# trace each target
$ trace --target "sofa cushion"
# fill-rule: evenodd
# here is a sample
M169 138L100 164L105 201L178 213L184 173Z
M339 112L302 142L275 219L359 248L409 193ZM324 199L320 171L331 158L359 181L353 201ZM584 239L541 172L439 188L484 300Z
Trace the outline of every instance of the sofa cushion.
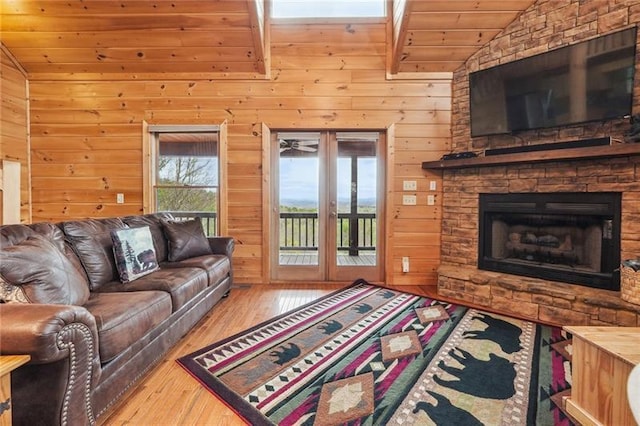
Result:
M162 220L164 230L168 243L168 260L172 262L178 261L193 257L211 254L211 248L204 232L200 218L183 221L170 221Z
M0 229L0 247L3 248L18 244L33 236L38 235L44 236L48 240L54 243L65 255L69 261L73 264L83 277L84 282L88 284L87 277L80 261L66 240L64 234L60 228L54 224L49 222L41 222L29 225L19 224L4 225Z
M88 280L85 272L80 260L69 243L66 239L63 231L59 227L52 223L48 222L40 222L38 223L27 225L34 231L52 242L64 253L67 258L83 276L88 287Z
M143 227L122 229L112 231L113 248L116 264L120 279L123 283L127 283L159 269L153 242L151 234L148 226Z
M43 236L47 239L55 244L61 251L65 252L65 244L66 240L63 231L59 227L52 223L48 222L40 222L28 225L30 229Z
M142 277L123 286L118 280L101 286L99 292L127 292L150 291L154 290L167 292L171 296L172 310L175 312L190 301L194 296L206 288L208 284L208 277L205 271L195 268L178 268L174 269L161 269Z
M162 268L176 268L193 267L202 269L207 272L209 285L213 285L219 282L230 274L231 268L231 264L229 258L223 255L208 255L206 256L200 256L187 259L177 262L166 262L162 264Z
M167 255L168 251L167 244L162 225L161 220L171 220L172 218L171 214L164 212L135 216L128 216L123 218L124 223L133 228L135 227L148 226L152 236L157 260L159 263L167 260Z
M5 248L22 243L27 239L37 234L30 226L22 224L11 224L0 227L0 249ZM0 301L7 303L29 303L29 300L22 286L13 284L6 281L0 276Z
M104 363L112 359L135 343L170 316L171 312L171 301L169 296L166 292L158 291L142 291L138 292L118 293L92 293L90 299L84 306L95 318L98 332L99 350L101 362Z
M22 287L26 301L33 303L82 305L89 299L89 290L85 278L67 258L63 252L53 243L40 235L35 234L18 244L7 247L3 247L0 251L0 275L5 282L11 285ZM20 301L19 297L11 301Z
M118 218L111 218L107 219L92 219L64 222L60 225L77 254L88 276L91 290L96 290L102 285L119 278L116 268L111 235L112 230L125 228L127 226Z
M36 234L36 232L28 226L23 224L11 224L9 225L5 225L0 228L0 248L4 248L8 247L12 245L18 244L30 237Z

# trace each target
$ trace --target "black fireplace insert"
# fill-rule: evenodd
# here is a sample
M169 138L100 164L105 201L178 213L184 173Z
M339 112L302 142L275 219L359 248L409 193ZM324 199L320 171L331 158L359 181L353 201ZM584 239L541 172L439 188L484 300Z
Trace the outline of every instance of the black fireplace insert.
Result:
M621 210L621 193L600 192L596 193L534 193L480 194L479 204L479 236L478 265L480 269L538 278L618 291L620 287L619 282Z

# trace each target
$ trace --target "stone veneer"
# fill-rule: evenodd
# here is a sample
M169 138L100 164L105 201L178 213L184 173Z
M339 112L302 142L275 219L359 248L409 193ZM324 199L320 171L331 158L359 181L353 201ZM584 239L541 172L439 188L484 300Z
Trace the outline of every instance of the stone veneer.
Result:
M438 291L440 295L468 301L484 306L542 321L571 325L606 324L640 326L640 306L625 302L620 297L620 293L574 285L481 270L477 270L479 212L478 207L478 193L549 192L622 192L622 258L636 257L640 252L640 156L616 159L499 166L445 171L443 187L442 263L439 269Z
M622 192L622 213L621 258L626 259L640 256L640 156L618 158L507 165L443 171L443 213L441 265L439 269L438 294L464 300L512 314L543 321L566 325L606 324L611 325L640 326L640 306L625 302L620 297L620 293L574 285L481 270L477 270L478 240L478 193L552 192ZM474 151L482 155L483 149L609 136L621 143L629 124L625 119L519 133L515 136L505 135L470 138L468 76L470 72L529 56L632 26L640 21L640 4L636 1L603 2L596 0L541 0L534 4L500 34L468 60L464 67L454 73L452 117L452 146L454 152ZM640 71L637 65L634 92L634 111L640 111Z

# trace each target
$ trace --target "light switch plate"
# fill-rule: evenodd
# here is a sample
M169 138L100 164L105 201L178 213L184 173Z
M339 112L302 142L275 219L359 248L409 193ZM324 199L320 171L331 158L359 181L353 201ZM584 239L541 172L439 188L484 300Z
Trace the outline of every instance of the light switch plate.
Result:
M435 205L435 196L433 195L428 195L427 198L427 205Z
M124 202L124 193L117 193L117 195L116 200L117 204L123 204Z
M431 182L430 180L429 186L429 190L434 191L436 190L437 186L437 185L436 181L432 180Z
M417 182L414 180L407 180L403 181L403 190L406 191L413 191L417 190Z
M402 272L404 273L408 273L410 270L409 257L402 257Z
M416 197L415 195L403 195L403 205L415 205L417 204Z

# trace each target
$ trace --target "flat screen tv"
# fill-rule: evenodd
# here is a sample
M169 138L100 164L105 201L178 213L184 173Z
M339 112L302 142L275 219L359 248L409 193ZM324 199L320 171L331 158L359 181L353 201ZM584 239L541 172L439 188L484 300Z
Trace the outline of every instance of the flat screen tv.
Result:
M630 115L632 109L636 46L636 27L628 29L483 70L470 73L470 108L472 137L515 132L621 118Z

